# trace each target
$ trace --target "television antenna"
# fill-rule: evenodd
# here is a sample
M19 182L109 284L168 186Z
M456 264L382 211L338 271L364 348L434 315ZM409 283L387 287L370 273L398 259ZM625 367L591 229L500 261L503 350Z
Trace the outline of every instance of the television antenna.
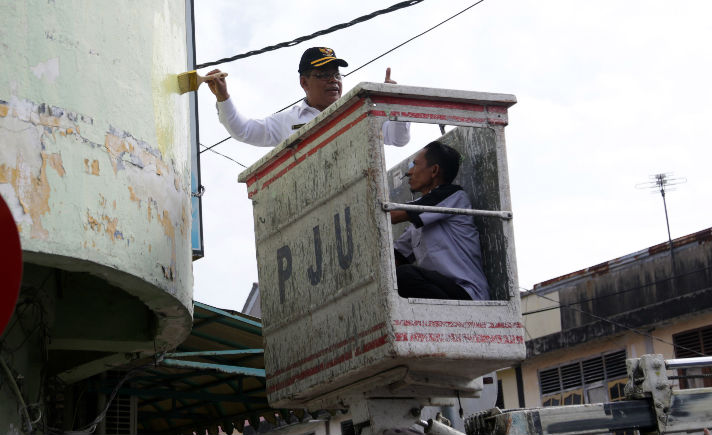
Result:
M674 264L673 243L671 237L668 213L666 202L666 192L676 190L673 186L686 183L687 179L684 177L673 177L671 173L660 173L649 176L650 180L646 182L637 184L635 188L652 190L652 193L660 192L663 202L664 207L668 238L673 266L674 270Z

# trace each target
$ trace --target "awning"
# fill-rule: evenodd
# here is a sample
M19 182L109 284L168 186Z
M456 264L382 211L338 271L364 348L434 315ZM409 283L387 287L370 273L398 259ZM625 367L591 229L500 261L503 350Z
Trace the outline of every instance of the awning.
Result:
M139 434L204 434L206 430L211 434L218 434L218 425L229 435L235 427L242 433L247 419L252 427L257 428L261 418L276 426L292 419L288 410L274 410L268 406L265 389L265 377L262 338L262 326L259 319L237 312L223 310L195 301L193 329L188 339L174 351L163 355L152 365L145 366L135 375L128 378L118 391L120 397L136 396L137 429ZM110 395L115 386L107 383L96 388L100 391Z

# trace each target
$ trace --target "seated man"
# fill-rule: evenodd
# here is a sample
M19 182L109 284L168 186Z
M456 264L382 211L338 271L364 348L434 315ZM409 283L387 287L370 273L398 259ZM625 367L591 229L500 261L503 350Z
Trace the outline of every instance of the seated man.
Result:
M347 67L349 63L337 57L332 49L325 47L311 47L304 52L298 65L299 81L306 97L298 104L285 111L273 114L263 119L250 119L238 112L233 103L236 98L231 98L224 78L211 80L207 82L217 101L217 107L220 121L232 137L239 141L258 146L275 146L291 135L294 131L317 116L322 111L342 96L342 78L338 67ZM406 122L385 121L382 128L384 143L388 145L403 146L407 144L410 138L410 124ZM386 71L385 83L397 84L390 77L390 67ZM209 72L209 74L219 74L220 70L216 69Z
M467 300L489 300L488 285L482 269L479 236L472 216L437 213L396 210L390 212L392 223L411 221L410 225L394 244L397 266L396 270L399 295L403 297ZM460 186L451 184L458 172L460 163L460 154L452 148L434 140L417 153L407 174L411 191L423 193L422 197L410 204L456 208L471 208L470 200ZM411 259L415 259L415 264L407 264Z

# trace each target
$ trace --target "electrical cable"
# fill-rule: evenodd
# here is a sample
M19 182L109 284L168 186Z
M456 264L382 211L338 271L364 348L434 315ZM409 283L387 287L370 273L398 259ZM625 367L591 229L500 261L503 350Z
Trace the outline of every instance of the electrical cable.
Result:
M201 153L205 151L210 151L223 157L228 159L241 166L244 168L247 168L247 166L232 158L213 149L212 148L217 145L217 144L216 144L210 147L206 147L205 145L201 144L200 145L206 148L199 152ZM228 139L229 139L229 137L224 140L218 143L218 144L221 143Z
M218 145L223 143L232 137L230 135L222 140L210 146L209 147L204 145L201 143L200 145L204 147L205 149L200 151L201 154L206 151L210 151L211 150Z
M688 351L701 356L707 356L704 354L692 349L687 348L683 346L674 344L653 335L628 326L619 322L614 321L577 308L573 307L568 304L561 304L557 301L551 298L538 294L531 290L520 287L520 289L525 291L525 292L556 303L559 303L559 307L576 311L594 318L601 321L606 322L635 333L642 336L653 339L676 348ZM712 287L708 287L706 290L712 289Z
M376 57L355 69L344 75L345 77L350 75L354 73L363 68L371 63L392 52L406 44L431 31L443 24L449 21L470 9L476 6L485 0L479 0L474 3L466 8L426 30L415 36L409 39L389 50Z
M18 401L20 405L21 413L22 417L26 420L27 428L27 433L33 433L33 420L29 417L28 407L25 402L25 401L12 373L2 357L0 355L0 366L7 378L12 390L16 396Z
M611 297L659 284L693 274L706 271L712 268L712 265L706 267L681 274L654 281L649 283L633 287L623 290L578 301L570 303L569 305L578 305ZM536 314L557 309L560 307L558 306L553 306L551 307L543 308L522 313L523 316L527 315Z
M478 0L476 2L446 19L424 31L418 34L390 49L363 64L348 73L343 75L344 78L352 74L379 59L401 47L440 26L483 2L485 0ZM303 98L303 97L290 104L282 108L274 113L279 113L300 102ZM210 149L230 139L230 135L228 137L207 148ZM201 153L207 150L202 150Z
M121 386L131 377L145 368L153 365L153 361L151 363L140 366L128 371L124 377L119 381L112 391L103 410L99 414L96 418L82 428L77 430L64 431L60 429L51 427L47 427L48 431L51 435L84 435L93 433L98 425L105 417L109 409L112 402L118 393Z
M326 29L315 32L309 35L299 37L292 40L265 47L258 50L254 50L227 58L224 58L216 61L203 63L195 66L198 69L213 66L256 55L286 47L290 47L305 41L349 27L359 23L367 21L377 16L385 14L409 7L422 2L423 0L410 0L397 3L387 8L375 11L369 14L357 18L345 23L335 25Z

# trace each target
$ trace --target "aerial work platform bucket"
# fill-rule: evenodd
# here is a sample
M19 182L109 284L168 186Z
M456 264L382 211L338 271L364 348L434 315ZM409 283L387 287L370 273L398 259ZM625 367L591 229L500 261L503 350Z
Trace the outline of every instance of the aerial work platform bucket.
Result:
M508 108L517 101L512 95L425 88L385 84L361 83L240 175L239 181L246 183L253 207L265 350L268 401L274 407L336 406L346 395L363 394L384 397L448 397L474 395L483 387L477 377L525 358L517 278L504 135ZM403 298L397 294L392 228L386 206L407 201L410 194L400 180L407 170L403 163L386 172L381 125L388 120L460 126L440 139L462 152L463 162L456 183L461 184L469 194L474 209L499 212L475 218L480 232L484 269L490 285L491 301L461 301Z

